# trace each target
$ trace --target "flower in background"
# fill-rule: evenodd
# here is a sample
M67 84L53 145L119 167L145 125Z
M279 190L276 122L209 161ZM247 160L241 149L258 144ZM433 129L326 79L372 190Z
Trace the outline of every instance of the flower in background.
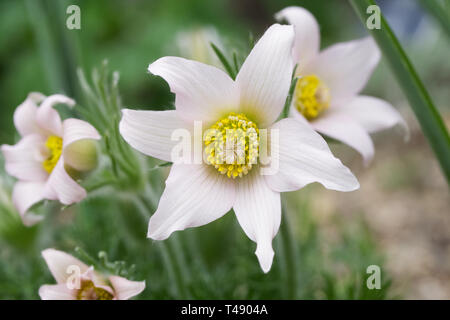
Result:
M181 56L189 59L194 60L221 68L222 66L210 44L212 43L222 50L223 46L221 39L216 29L208 26L208 27L197 28L179 33L176 38L176 44Z
M293 67L291 52L294 36L293 27L275 24L269 28L255 46L244 63L235 81L220 69L194 61L176 57L162 57L149 66L149 71L164 78L175 95L175 111L139 111L124 109L120 127L121 135L130 145L147 155L167 161L173 161L171 154L174 146L179 143L170 137L178 129L192 130L195 121L200 121L211 129L218 131L217 141L207 135L204 149L207 155L207 161L199 164L174 163L166 183L166 187L156 211L149 221L148 237L157 240L167 239L173 231L207 224L221 217L233 208L239 223L248 237L257 243L256 254L263 271L268 272L271 267L274 254L272 240L278 231L281 219L280 192L294 191L312 182L318 182L330 189L342 191L352 191L359 187L358 182L348 168L332 155L324 139L308 125L293 119L285 119L275 122L282 111L290 86ZM239 143L233 145L231 161L221 162L223 153L209 147L217 142L220 146L228 145L226 131L234 128L248 129L256 136L263 129L278 132L278 170L272 175L262 174L263 165L257 162L259 154L251 151L252 147L244 143L245 148L239 149Z
M66 206L80 201L86 196L86 192L73 178L83 172L91 170L96 166L97 160L96 146L93 140L99 140L100 136L95 128L85 121L73 118L62 121L57 111L52 107L56 104L65 104L72 107L76 102L65 96L57 94L46 97L39 93L30 93L26 100L17 108L14 114L14 125L22 137L16 145L2 145L1 149L5 159L5 168L7 173L19 180L14 187L12 197L14 205L20 214L25 225L33 225L42 218L27 211L32 206L43 199L57 200Z
M359 95L380 59L379 49L371 38L367 38L336 44L320 52L320 40L319 25L311 13L300 7L287 7L275 15L277 20L286 20L295 27L295 40L293 48L293 57L298 66L296 73L300 77L297 82L290 110L290 115L302 121L307 120L318 132L342 142L357 150L363 157L367 165L374 156L374 146L369 134L400 124L404 128L406 140L408 136L408 128L401 116L388 102L374 97Z
M39 296L44 300L127 300L141 293L145 288L145 281L131 281L123 277L112 275L106 276L95 271L91 265L90 267L74 257L64 252L53 249L45 249L42 253L49 269L58 284L52 285L44 285L39 288Z

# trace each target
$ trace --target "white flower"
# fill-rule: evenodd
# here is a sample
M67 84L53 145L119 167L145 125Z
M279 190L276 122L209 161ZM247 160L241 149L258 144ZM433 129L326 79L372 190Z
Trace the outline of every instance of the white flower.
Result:
M320 36L318 23L310 12L300 7L288 7L276 14L276 19L280 20L284 19L295 27L295 40L293 50L294 63L298 63L297 75L301 77L298 81L290 111L290 116L303 120L307 119L314 129L325 135L338 140L357 150L362 156L366 164L374 157L374 146L369 134L400 124L404 128L406 140L408 135L408 128L401 116L388 102L374 97L359 95L379 61L380 57L379 49L371 38L367 38L336 44L320 52Z
M294 36L293 26L276 25L270 27L258 42L245 61L235 81L221 70L211 66L177 57L163 57L149 65L149 71L164 78L175 95L175 111L145 111L123 110L123 117L120 124L120 131L125 140L136 149L148 155L171 162L171 150L178 142L171 139L171 133L180 128L191 130L194 121L200 121L208 127L226 129L236 124L255 129L279 130L279 168L275 175L261 175L262 167L258 164L220 164L215 162L217 154L209 153L208 162L200 164L173 164L157 209L149 223L148 237L157 240L166 239L174 231L204 225L221 217L233 208L239 222L248 237L257 243L256 255L264 272L269 272L273 258L272 240L278 231L281 218L280 192L297 190L312 182L319 182L329 189L348 191L357 189L359 184L349 169L333 156L323 138L308 125L293 119L285 119L275 123L282 110L289 90L293 66L291 52ZM256 158L246 149L246 158ZM205 139L205 146L212 141Z
M67 173L67 169L78 171L83 171L89 168L90 161L86 161L86 156L93 156L84 154L80 149L81 142L101 139L95 128L85 121L74 119L67 119L62 121L58 113L52 106L59 103L72 106L76 103L71 99L65 96L57 94L47 97L39 93L30 93L26 100L18 106L14 114L14 123L22 139L15 145L2 145L1 149L5 159L5 168L8 173L19 180L14 187L12 196L14 205L20 214L25 225L31 225L37 222L42 218L27 212L31 206L44 199L57 200L66 206L82 200L86 195L86 191Z
M145 288L145 281L130 281L125 278L113 275L108 276L98 273L91 265L90 267L74 257L64 252L53 249L45 249L42 254L57 284L53 285L44 285L39 288L39 295L42 300L127 300L141 293Z

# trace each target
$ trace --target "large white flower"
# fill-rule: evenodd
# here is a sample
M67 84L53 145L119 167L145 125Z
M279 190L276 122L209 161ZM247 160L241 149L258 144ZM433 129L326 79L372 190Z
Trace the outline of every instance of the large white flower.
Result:
M294 36L293 26L275 25L270 27L255 46L244 63L235 81L221 70L211 66L177 57L163 57L149 65L149 71L164 78L175 95L175 111L137 111L125 109L120 125L120 133L130 145L147 155L171 162L171 150L178 142L171 139L172 132L180 128L192 129L194 121L201 121L205 128L215 128L222 132L237 127L243 127L259 132L264 129L277 131L279 135L278 152L271 155L279 161L278 171L271 175L261 175L263 167L257 163L252 165L248 160L253 154L247 149L235 151L232 163L221 164L216 161L221 152L208 151L212 141L206 136L204 145L208 160L200 164L173 164L156 212L149 221L148 237L157 240L166 239L174 231L204 225L221 217L233 208L239 222L247 236L257 243L256 255L264 272L269 272L273 258L272 240L279 230L281 215L280 192L297 190L312 182L319 182L329 189L348 191L357 189L359 184L349 169L333 156L323 138L308 125L293 119L285 119L275 122L282 110L289 90L293 65L291 52ZM245 164L234 160L240 157L246 158Z
M286 20L295 27L295 40L293 50L294 63L298 63L297 75L301 77L297 83L290 111L291 116L303 121L308 120L311 125L319 132L344 143L358 151L362 156L366 164L371 160L374 154L374 146L369 134L400 124L405 130L405 137L408 137L408 128L401 116L388 102L374 97L359 95L379 61L380 57L379 49L371 38L367 38L336 44L320 52L320 38L319 25L311 13L300 7L287 7L275 15L277 20Z
M127 300L141 293L145 288L145 281L131 281L125 278L114 275L105 275L100 273L76 258L64 252L53 249L46 249L42 253L46 263L57 283L53 285L44 285L39 288L39 295L42 300Z
M28 212L29 207L44 199L57 200L66 206L82 200L86 195L86 191L67 173L66 169L71 169L75 171L85 171L91 167L92 154L84 154L87 148L82 148L79 143L87 140L99 140L100 136L94 127L84 121L72 118L62 121L57 111L52 107L56 104L65 104L71 106L75 104L73 100L65 96L57 94L46 97L39 93L30 93L25 101L18 106L14 114L14 123L22 139L15 145L2 145L1 149L5 159L5 166L7 173L19 180L14 186L12 198L14 204L21 216L24 224L31 225L37 222L42 218Z

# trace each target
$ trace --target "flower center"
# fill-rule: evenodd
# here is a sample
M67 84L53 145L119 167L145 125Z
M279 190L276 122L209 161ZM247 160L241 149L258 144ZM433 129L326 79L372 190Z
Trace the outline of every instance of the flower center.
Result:
M57 136L49 136L45 144L49 152L49 155L46 160L44 160L42 164L45 170L50 174L53 170L57 163L62 153L62 138L61 138Z
M298 80L296 85L295 92L294 102L297 109L306 119L311 120L316 118L324 111L329 107L330 101L330 95L328 87L315 75L313 74L302 77Z
M259 148L259 130L255 123L251 121L243 114L230 113L229 115L218 121L205 132L204 138L206 158L207 163L214 166L221 174L225 174L230 178L242 177L247 174L252 167L252 165L257 163Z
M77 295L77 300L112 300L113 296L107 291L101 288L95 287L95 286L92 281L85 281L82 285Z

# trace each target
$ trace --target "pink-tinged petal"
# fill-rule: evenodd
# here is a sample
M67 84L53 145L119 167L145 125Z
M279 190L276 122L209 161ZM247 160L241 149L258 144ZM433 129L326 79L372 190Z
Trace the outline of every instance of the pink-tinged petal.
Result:
M57 250L53 249L46 249L42 251L42 255L49 269L57 283L66 286L67 282L70 278L78 275L80 276L86 272L89 268L88 266L76 258L62 251ZM77 266L79 269L78 271Z
M365 96L358 96L345 105L334 108L338 114L344 114L359 123L364 129L370 133L376 132L399 125L401 126L404 132L405 140L409 140L409 128L399 112L390 104L387 101L373 97Z
M36 119L37 123L41 129L45 131L49 134L54 135L61 137L63 133L62 122L60 117L58 113L53 107L57 104L65 104L71 107L75 105L75 101L63 95L59 94L55 94L48 97L42 102L36 113Z
M158 205L158 209L150 219L148 233L148 237L157 240L163 240L169 237L172 232L192 227L195 227L207 224L221 217L231 209L235 199L235 190L234 181L226 176L219 173L214 167L206 165L189 165L180 164L172 166L168 179L166 181L166 187Z
M368 81L373 71L379 62L381 55L377 45L371 37L370 37L333 45L321 52L316 59L306 69L304 74L315 74L329 87L332 101L332 104L346 102L350 100L362 90Z
M359 188L359 184L357 180L348 168L343 165L340 160L334 157L324 139L307 124L288 118L275 123L271 128L271 138L270 142L274 146L271 151L274 163L278 163L278 168L274 168L273 174L266 174L265 178L271 188L278 192L287 192L297 190L311 183L316 182L320 183L329 189L341 191L352 191ZM278 131L279 142L271 141L276 137L275 130Z
M232 110L237 108L238 96L233 80L223 71L215 67L198 62L177 57L163 57L149 65L148 69L150 73L160 76L168 83L171 90L175 95L175 104L178 115L182 118L189 121L201 120L209 122L217 121L227 110Z
M233 207L239 223L248 237L253 241L257 243L256 254L263 272L266 273L270 270L274 256L274 252L272 246L272 241L279 229L281 218L281 209L280 194L272 190L267 184L264 178L255 167L248 175L238 180L236 190L236 202Z
M18 179L26 181L44 181L48 178L48 174L44 169L42 162L46 159L46 155L45 138L38 134L32 134L24 137L15 145L2 145L1 150L5 159L5 169L8 174L17 178Z
M115 296L118 300L127 300L141 293L145 288L145 281L131 281L122 277L116 276L110 276L109 279L112 286L114 290Z
M12 200L15 207L18 211L21 217L23 223L27 226L31 226L37 223L42 220L42 216L38 216L33 214L28 211L33 205L44 199L42 193L45 183L43 182L28 182L18 181L14 186L12 194Z
M320 48L320 33L319 26L314 16L307 10L301 7L292 6L284 9L277 13L275 17L278 21L285 20L295 28L295 37L293 49L293 57L294 63L298 63L297 71L299 72L312 60L317 56Z
M57 200L65 205L70 205L79 202L86 197L86 190L81 187L77 182L72 179L66 171L64 167L64 161L63 157L61 157L53 170L50 175L47 181L44 191L44 198L51 200Z
M175 133L175 130L187 128L187 124L179 117L177 111L140 111L127 109L123 109L121 121L119 125L119 131L126 142L139 151L147 155L166 161L173 161L171 155L174 146L180 143L177 136L172 141L172 134Z
M24 102L16 108L14 115L14 123L17 130L20 134L22 136L35 133L40 133L40 130L36 123L37 104L44 100L45 96L40 93L34 92L29 94Z
M40 287L39 291L39 295L42 300L76 300L77 298L77 290L73 289L69 289L66 284L58 284L54 285L44 285Z
M85 121L73 118L63 120L63 147L64 149L74 142L81 140L88 139L99 140L102 138L98 132L92 125Z
M289 90L293 68L293 64L291 52L294 38L294 31L292 26L274 24L267 30L252 50L242 66L236 79L236 83L240 91L240 111L248 116L258 123L259 128L263 128L268 126L274 122L282 111Z
M348 116L330 110L329 112L311 123L315 130L327 136L340 141L350 146L361 154L365 165L369 164L373 157L375 152L373 142L367 131L357 122Z

